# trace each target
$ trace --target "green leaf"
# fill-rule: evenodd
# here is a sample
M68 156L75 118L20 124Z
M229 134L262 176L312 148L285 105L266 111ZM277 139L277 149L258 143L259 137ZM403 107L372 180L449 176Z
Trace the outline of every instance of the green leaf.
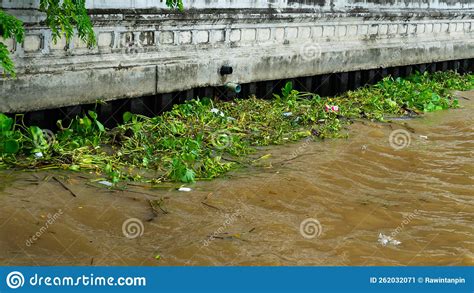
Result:
M126 111L123 115L123 119L124 123L127 123L132 119L133 115L133 114L127 111L127 113Z
M91 118L95 120L99 117L98 116L96 112L92 111L89 110L88 113Z
M282 88L282 94L284 98L288 98L290 95L293 89L293 86L291 81L290 81L285 84L284 88Z
M460 107L459 106L459 101L456 99L455 99L452 101L452 105L450 105L454 108Z
M18 141L14 140L8 140L3 143L3 152L6 153L13 154L18 152L20 148Z
M11 129L13 125L13 119L1 113L0 114L0 135L4 132L10 130L12 130Z
M187 183L196 181L195 180L195 175L194 171L190 169L186 169L186 170L185 174L181 177L181 181Z
M100 132L105 132L105 128L102 123L97 120L95 120L95 122Z
M79 171L80 170L80 166L76 165L70 165L69 168L69 170L74 171Z
M84 116L84 118L81 118L79 121L80 124L83 125L84 129L87 131L89 131L90 130L92 126L92 122L91 121L88 117Z
M28 131L30 134L32 138L35 142L40 142L43 138L43 134L42 129L36 126L30 126L28 129Z

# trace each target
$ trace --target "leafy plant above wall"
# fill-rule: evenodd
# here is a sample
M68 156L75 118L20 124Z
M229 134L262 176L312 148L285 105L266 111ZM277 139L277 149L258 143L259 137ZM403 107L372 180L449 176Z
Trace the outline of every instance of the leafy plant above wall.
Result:
M23 23L15 17L8 14L1 10L0 11L0 35L4 40L8 39L12 39L18 42L22 42L24 38L24 32ZM12 61L9 57L9 52L7 47L4 43L0 41L0 67L4 68L5 72L15 77L14 65Z
M91 47L95 45L96 40L91 21L87 13L85 6L85 0L65 0L61 1L57 0L40 0L40 11L45 12L46 14L46 23L52 30L53 41L56 43L57 39L62 37L63 34L68 41L74 36L74 29L77 30L78 37Z
M90 47L96 46L96 38L91 20L87 12L85 4L86 0L40 0L40 5L39 10L46 14L46 24L51 28L52 32L53 42L57 43L57 40L64 36L67 41L70 41L75 34ZM8 48L3 41L8 39L12 39L17 42L21 43L24 39L24 29L23 24L20 20L0 9L0 37L4 40L0 40L0 68L3 68L4 73L14 77L16 76L15 67L10 57ZM182 0L166 0L166 5L170 8L182 11L184 9Z
M166 4L169 8L173 9L177 9L181 11L184 10L183 1L181 0L166 0Z
M52 30L53 41L56 42L58 38L65 37L67 41L71 40L76 30L79 38L85 42L88 46L93 47L96 43L96 39L92 24L85 7L85 0L40 0L40 5L39 10L46 13L46 23ZM0 34L4 40L12 38L17 42L22 42L24 38L24 32L23 23L15 17L0 9ZM5 73L15 77L15 70L14 65L9 55L9 51L6 45L0 41L0 64Z

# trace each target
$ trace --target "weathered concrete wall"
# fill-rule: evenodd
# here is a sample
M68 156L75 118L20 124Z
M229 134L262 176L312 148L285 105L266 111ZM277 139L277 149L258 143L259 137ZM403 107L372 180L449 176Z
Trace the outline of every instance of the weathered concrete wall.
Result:
M38 1L3 1L0 4L27 22L27 35L23 45L7 41L18 68L18 80L0 78L0 112L18 112L94 102L99 99L109 100L177 91L196 87L217 86L230 81L243 83L347 71L461 59L474 58L474 2L470 0L455 1L451 0L308 0L242 1L220 0L185 1L187 9L184 13L169 12L160 0L88 1L98 39L98 46L91 49L75 38L70 44L61 39L57 44L52 43L50 31L40 22L43 16L33 9ZM234 67L234 73L223 77L218 73L222 64Z
M420 8L445 9L474 8L474 3L470 0L184 0L185 9L208 9L212 8L217 9L240 8L250 9L261 8L307 8L315 10L325 9L330 10L344 10L356 8L393 9ZM166 9L165 0L87 0L87 8L94 9L108 9L112 8L121 9L136 9L153 8ZM38 7L40 0L23 0L19 1L9 0L1 0L0 4L4 8L33 8Z

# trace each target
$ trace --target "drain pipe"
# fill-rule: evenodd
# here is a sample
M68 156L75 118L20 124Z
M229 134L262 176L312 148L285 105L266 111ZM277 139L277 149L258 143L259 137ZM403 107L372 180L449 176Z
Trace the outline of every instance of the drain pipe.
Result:
M225 87L230 90L236 93L240 93L241 91L241 85L237 83L231 82L229 82L225 84Z
M237 83L233 82L229 82L225 84L224 87L235 93L240 93L241 89L241 85ZM219 72L222 76L229 75L233 73L233 67L228 65L224 65L220 68Z

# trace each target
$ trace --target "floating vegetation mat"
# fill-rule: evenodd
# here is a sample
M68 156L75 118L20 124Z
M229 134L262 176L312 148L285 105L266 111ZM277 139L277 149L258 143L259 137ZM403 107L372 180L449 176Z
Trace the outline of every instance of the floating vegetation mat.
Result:
M35 126L27 126L22 123L22 115L12 118L0 113L0 168L33 169L63 169L77 171L92 171L103 177L107 177L111 185L124 181L138 181L156 183L167 181L193 182L198 179L210 179L223 174L244 162L245 156L255 151L257 147L295 141L308 137L320 139L344 137L343 129L356 119L367 119L384 122L384 117L405 116L416 116L427 112L458 107L458 101L452 97L450 90L466 90L474 88L474 74L460 75L454 72L416 73L408 78L386 78L374 85L347 92L337 97L323 98L315 94L297 92L289 82L272 100L264 100L253 97L226 102L203 98L177 105L170 111L160 116L151 118L126 112L123 116L123 124L109 130L104 127L96 113L91 111L77 117L67 126L61 121L56 122L59 130L55 133Z

